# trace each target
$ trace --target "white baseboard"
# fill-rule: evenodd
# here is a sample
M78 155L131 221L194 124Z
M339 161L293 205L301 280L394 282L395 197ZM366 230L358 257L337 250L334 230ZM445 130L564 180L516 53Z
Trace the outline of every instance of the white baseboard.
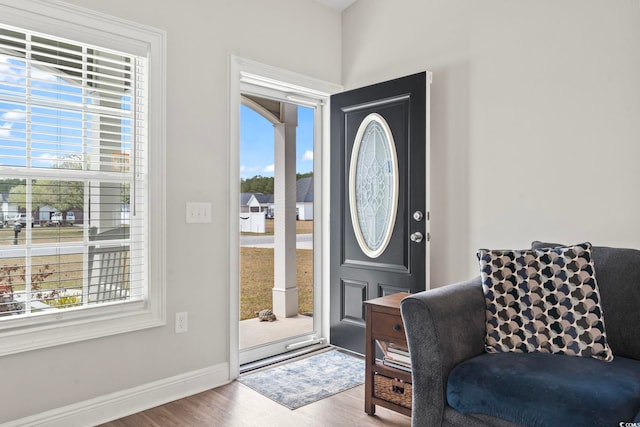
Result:
M229 382L229 367L228 362L210 367L150 383L129 389L87 400L6 423L2 426L11 427L41 426L52 427L93 426L129 415L223 385Z

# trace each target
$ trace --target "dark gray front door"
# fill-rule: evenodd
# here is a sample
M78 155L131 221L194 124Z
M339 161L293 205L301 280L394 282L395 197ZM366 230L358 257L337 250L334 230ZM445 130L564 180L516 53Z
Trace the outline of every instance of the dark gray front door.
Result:
M364 300L399 292L417 292L425 289L427 232L426 191L427 160L426 155L427 98L428 73L421 73L331 96L331 175L330 338L332 344L364 354L365 329Z

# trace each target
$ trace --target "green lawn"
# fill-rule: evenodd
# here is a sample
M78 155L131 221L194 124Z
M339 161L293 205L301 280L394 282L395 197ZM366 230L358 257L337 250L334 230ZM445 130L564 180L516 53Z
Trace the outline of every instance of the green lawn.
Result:
M265 248L251 248L241 247L240 270L240 321L256 317L255 313L261 310L272 308L272 291L274 284L274 250ZM313 313L313 250L297 249L296 254L296 281L298 288L298 313Z
M59 242L82 241L83 235L83 229L81 226L67 227L40 227L36 226L31 229L33 243L48 243ZM15 235L13 227L9 226L0 229L0 246L9 245L13 245ZM18 234L18 244L25 244L27 233L27 229L22 229Z
M241 248L240 269L240 321L255 317L255 312L268 308L272 309L272 291L274 284L274 249L248 248ZM298 288L298 304L300 313L313 313L313 250L297 249L296 254L296 281ZM296 221L296 234L308 234L313 233L313 221ZM265 225L266 233L241 233L245 235L273 235L274 223L273 219L267 219Z
M255 317L255 312L272 307L273 269L273 249L241 248L241 320ZM41 256L32 258L31 275L32 281L43 290L64 288L71 289L81 289L83 277L82 253L56 256ZM299 313L313 312L313 250L297 250L297 279L299 298ZM79 226L71 227L36 227L31 229L33 243L81 242L83 238L83 228ZM14 291L24 290L25 257L0 258L0 284L9 284L13 286ZM13 227L0 229L0 246L13 245L14 234ZM297 221L298 233L311 233L313 226L313 221ZM25 244L27 231L23 229L19 234L18 245Z
M32 256L31 271L31 279L32 285L43 290L63 288L81 288L83 276L83 254L69 254L65 255ZM83 227L45 227L41 228L36 226L31 229L31 238L33 243L81 242L83 238ZM25 257L19 257L6 257L0 258L0 284L12 285L15 292L25 290ZM0 228L0 246L14 246L14 232L13 227ZM22 229L18 235L17 245L25 244L27 233L27 229Z

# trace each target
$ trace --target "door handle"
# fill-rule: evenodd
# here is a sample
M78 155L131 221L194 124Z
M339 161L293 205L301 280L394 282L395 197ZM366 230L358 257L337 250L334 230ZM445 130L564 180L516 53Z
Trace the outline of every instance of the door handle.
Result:
M420 243L423 239L424 237L422 233L420 232L415 232L410 235L411 242L412 241L416 243Z

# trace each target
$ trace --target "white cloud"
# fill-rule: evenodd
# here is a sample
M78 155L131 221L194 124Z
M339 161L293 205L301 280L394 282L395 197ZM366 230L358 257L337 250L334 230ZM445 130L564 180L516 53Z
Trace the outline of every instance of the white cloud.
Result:
M56 162L60 161L60 157L52 154L46 153L45 153L38 156L34 157L33 161L35 165L49 167L53 166Z
M313 151L309 150L306 150L303 155L302 158L302 160L308 161L312 161L313 159Z
M240 172L241 178L249 178L257 175L261 175L267 173L274 173L274 165L270 165L265 167L261 166L252 166L240 165Z
M10 123L5 123L1 126L0 127L0 137L9 137L10 135L12 124Z
M7 69L9 69L10 66L8 60L9 58L5 55L0 55L0 72L5 73Z
M10 67L9 58L5 55L0 55L0 81L3 81L8 77L4 75L6 74L10 71Z
M16 64L15 59L12 58L6 55L0 55L0 81L5 82L19 82L23 79L24 75L24 70L19 68L15 66Z
M23 83L26 75L25 65L23 60L7 55L0 55L0 81L5 82ZM30 67L31 78L34 79L33 85L43 84L37 81L53 82L57 82L58 78L55 74L48 70L35 67Z
M258 166L251 166L241 165L240 167L240 171L242 172L253 173L262 171L265 168Z
M57 81L57 77L52 73L48 71L39 69L35 67L31 69L31 77L34 79L38 80L53 81Z
M1 118L8 120L21 120L25 118L27 113L23 110L14 109L3 114Z
M25 111L16 109L14 110L8 111L2 114L1 118L7 120L18 121L24 119L26 116ZM13 126L12 121L7 123L3 123L0 127L0 137L9 137Z

